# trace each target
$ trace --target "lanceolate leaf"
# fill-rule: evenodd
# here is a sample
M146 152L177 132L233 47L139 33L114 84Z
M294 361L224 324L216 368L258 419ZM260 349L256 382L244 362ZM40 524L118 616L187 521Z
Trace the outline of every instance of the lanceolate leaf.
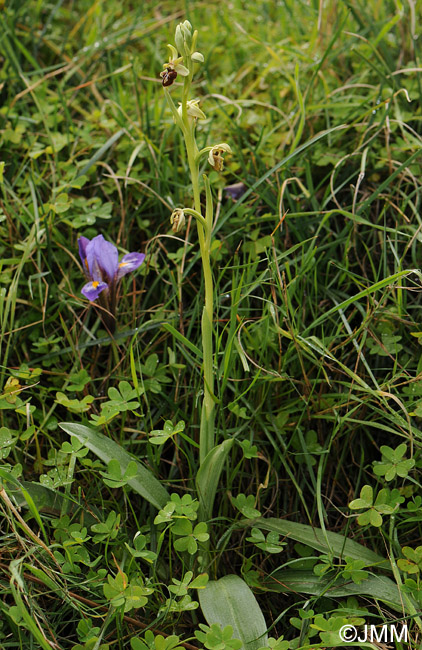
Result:
M234 443L234 439L228 439L214 448L208 453L198 471L196 479L196 484L200 502L200 512L207 518L211 517L216 492L223 467L228 453Z
M264 617L256 599L249 587L241 578L235 575L228 575L216 581L210 581L204 589L198 591L199 602L208 625L216 623L223 627L231 625L233 629L233 637L240 639L243 643L243 650L254 650L267 645L267 627Z
M132 456L114 441L98 432L86 426L74 423L60 423L60 427L69 434L77 437L79 440L102 460L108 464L111 460L115 459L120 463L122 474L126 471L128 464L134 460ZM158 509L161 509L169 501L170 497L168 493L155 476L151 472L137 461L137 475L131 479L127 483L132 489L143 497Z
M403 611L406 607L406 603L396 584L390 579L384 576L372 576L362 581L358 585L351 581L332 582L329 578L317 576L311 571L282 570L274 572L266 578L264 584L269 590L281 593L302 593L317 596L323 596L334 598L341 598L351 596L367 596L384 602L397 611Z
M270 518L267 519L261 518L254 520L243 520L241 525L248 525L265 530L277 532L280 535L298 541L324 553L332 553L335 557L340 558L350 557L351 559L363 560L368 564L376 566L383 569L391 570L391 565L386 559L360 544L347 538L341 534L323 530L315 527L282 519Z

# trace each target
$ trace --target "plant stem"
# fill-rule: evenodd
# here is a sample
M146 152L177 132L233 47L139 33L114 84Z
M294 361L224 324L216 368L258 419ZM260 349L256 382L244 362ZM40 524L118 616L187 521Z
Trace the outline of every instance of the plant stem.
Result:
M200 435L200 465L204 461L205 457L214 446L214 380L213 357L213 312L214 308L213 293L213 280L210 259L211 231L212 227L212 213L211 194L206 183L207 207L205 219L202 215L200 189L198 158L199 151L195 139L195 126L196 120L188 115L188 99L193 73L193 64L191 57L187 57L187 64L190 74L184 78L181 117L174 104L169 92L165 88L165 95L171 109L176 122L181 129L184 137L193 191L194 209L197 213L196 222L202 262L205 288L205 301L201 320L204 376L204 395L201 414Z
M210 245L212 224L208 224L207 233L198 219L196 223L202 261L205 290L205 302L202 315L202 340L204 371L204 395L201 415L200 436L200 465L214 446L214 398L213 391L214 387L212 326L214 305L213 300L213 281L210 260ZM194 137L195 122L191 123L186 130L185 141L192 184L195 210L202 215L199 182L199 172L197 160L198 148ZM189 89L192 72L185 80L185 86ZM183 93L183 104L187 101L188 92ZM191 61L188 69L191 69ZM189 120L187 114L185 119Z

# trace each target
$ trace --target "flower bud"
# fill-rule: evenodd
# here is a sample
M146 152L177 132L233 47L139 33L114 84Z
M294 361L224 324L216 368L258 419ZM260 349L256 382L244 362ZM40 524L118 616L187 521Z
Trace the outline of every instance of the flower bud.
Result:
M184 228L186 220L183 209L178 208L174 210L170 217L170 224L171 222L173 232L176 233L180 232Z
M192 27L189 21L185 20L183 24L182 22L180 25L183 36L184 41L188 49L189 51L192 45Z
M184 22L180 24L183 32L189 35L190 38L192 34L192 26L188 19L184 21Z
M193 52L191 57L193 61L204 63L204 57L200 52L196 51L194 52Z
M198 30L195 30L192 37L191 52L194 52L196 48L196 44L198 35Z
M184 53L184 40L180 24L176 26L175 35L175 40L176 46L179 52L182 54Z

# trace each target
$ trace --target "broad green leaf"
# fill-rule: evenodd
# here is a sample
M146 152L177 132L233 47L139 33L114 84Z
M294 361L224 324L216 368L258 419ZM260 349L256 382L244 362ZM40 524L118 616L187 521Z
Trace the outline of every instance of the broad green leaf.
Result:
M281 536L290 538L307 545L315 549L324 553L331 553L336 557L340 558L349 557L352 559L365 560L368 565L376 565L384 569L391 570L391 566L388 560L360 544L337 533L328 531L324 532L322 529L303 524L282 519L270 518L266 519L260 518L256 520L242 520L242 525L248 526L252 525L257 528L276 532Z
M222 470L228 453L234 443L234 439L228 439L214 448L208 453L198 471L196 478L196 485L201 506L200 511L204 518L211 518L215 496Z
M402 611L405 606L405 602L401 593L395 582L384 576L371 576L357 584L351 581L340 582L336 581L334 585L328 577L317 576L311 571L299 571L281 569L274 572L265 579L264 586L279 593L302 593L317 596L323 595L328 597L337 598L352 596L369 596L385 603L397 611Z
M134 461L133 457L119 445L111 439L92 429L83 425L74 423L60 423L60 427L69 435L76 436L79 440L102 460L107 464L115 458L120 464L122 473L125 472L129 464ZM137 461L137 475L128 481L129 486L158 509L162 508L170 499L168 492L151 472Z
M244 650L257 650L267 644L267 627L264 617L256 599L249 587L241 578L235 575L228 575L215 581L209 581L206 587L198 592L198 597L203 613L208 625L217 624L223 627L232 626L234 637L242 640Z

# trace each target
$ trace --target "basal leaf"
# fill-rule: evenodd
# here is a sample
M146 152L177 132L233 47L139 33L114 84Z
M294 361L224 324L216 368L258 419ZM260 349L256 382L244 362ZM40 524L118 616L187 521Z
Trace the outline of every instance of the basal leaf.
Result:
M239 577L235 575L228 575L215 581L210 581L205 588L198 591L199 602L208 625L217 624L223 627L232 626L234 637L242 640L244 650L257 650L267 644L267 626L263 614L253 593L246 583Z
M60 423L60 427L69 434L76 437L103 461L108 464L111 460L116 459L119 463L123 474L125 472L129 464L134 461L133 457L119 445L111 439L92 429L83 425L75 423ZM154 475L140 463L136 461L137 469L137 475L128 481L129 486L158 509L162 508L170 499L169 494Z
M376 565L383 569L392 570L389 561L362 545L338 533L328 531L324 531L320 528L315 527L282 519L270 518L260 518L255 520L243 520L241 524L255 527L265 530L277 532L280 536L290 538L307 545L315 549L324 553L331 553L336 557L340 558L349 557L353 559L365 560L368 565Z

